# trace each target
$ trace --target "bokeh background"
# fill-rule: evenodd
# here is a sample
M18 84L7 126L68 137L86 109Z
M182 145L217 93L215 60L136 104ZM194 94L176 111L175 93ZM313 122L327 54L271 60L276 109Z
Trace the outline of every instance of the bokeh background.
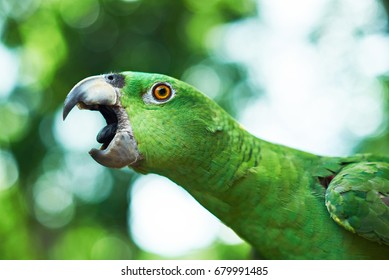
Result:
M357 152L371 152L389 155L389 28L388 19L389 1L383 0L255 0L82 0L0 0L0 259L246 259L251 257L250 247L203 208L178 186L156 175L140 176L128 169L114 170L100 166L90 158L87 152L90 148L98 146L95 137L105 122L98 113L74 110L64 124L61 114L64 98L75 83L88 76L115 71L127 70L164 73L191 83L210 96L254 134L267 140L324 155L345 155Z

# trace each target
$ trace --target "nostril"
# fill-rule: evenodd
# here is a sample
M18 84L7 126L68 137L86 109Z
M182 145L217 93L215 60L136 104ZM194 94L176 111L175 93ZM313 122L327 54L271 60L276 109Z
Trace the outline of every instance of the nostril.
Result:
M119 73L109 73L111 74L107 74L104 76L106 81L107 82L113 86L117 88L121 88L123 87L125 83L125 79L123 75Z

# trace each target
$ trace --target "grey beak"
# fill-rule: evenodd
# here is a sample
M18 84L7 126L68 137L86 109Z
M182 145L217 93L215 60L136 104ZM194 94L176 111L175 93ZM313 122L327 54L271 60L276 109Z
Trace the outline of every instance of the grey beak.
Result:
M92 149L89 154L99 163L105 166L113 168L119 168L130 165L135 165L138 161L142 159L137 147L137 143L134 138L130 122L126 110L121 106L120 97L120 89L108 81L105 76L99 75L86 78L75 85L69 93L64 103L63 116L64 121L72 109L77 105L82 109L99 110L107 121L107 126L102 131L102 135L109 134L109 136L115 135L111 140L107 137L102 136L101 138L104 143L100 149ZM116 120L117 126L112 130ZM102 108L103 106L107 106L103 112ZM121 74L116 74L119 79ZM116 117L111 117L113 113ZM112 75L107 76L112 78Z
M63 119L65 120L70 111L78 104L82 103L88 106L99 105L115 105L117 101L117 95L115 89L112 85L108 84L103 75L89 77L81 81L74 86L67 96L64 103L63 115Z

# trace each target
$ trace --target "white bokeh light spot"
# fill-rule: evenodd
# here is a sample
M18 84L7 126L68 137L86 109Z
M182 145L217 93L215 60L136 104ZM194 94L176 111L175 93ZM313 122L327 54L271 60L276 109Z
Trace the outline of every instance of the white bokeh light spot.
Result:
M211 41L216 56L221 52L223 59L244 65L248 70L250 82L259 87L266 95L255 102L250 103L245 110L240 112L239 119L250 132L266 140L282 144L317 154L338 156L350 154L357 143L362 139L377 132L383 126L383 108L379 82L375 77L389 73L389 39L383 31L386 25L378 1L365 0L357 1L346 0L338 3L338 8L333 9L331 1L327 0L314 1L300 0L290 3L279 0L262 0L257 2L261 9L259 17L229 24L217 28L214 32L220 42Z
M65 122L62 118L62 109L57 112L55 119L55 125L54 127L56 140L64 146L67 150L85 152L98 145L96 140L96 136L101 128L102 128L107 124L99 112L93 112L85 110L79 110L75 107L69 114Z
M183 255L191 251L209 246L217 237L222 223L201 206L185 191L166 178L156 175L147 175L140 178L134 183L132 193L132 202L130 208L130 229L135 242L144 250L167 257L175 257Z
M18 74L19 68L19 60L16 52L7 49L4 45L0 43L0 76L4 78L2 78L0 84L0 97L3 98L8 96L17 83Z

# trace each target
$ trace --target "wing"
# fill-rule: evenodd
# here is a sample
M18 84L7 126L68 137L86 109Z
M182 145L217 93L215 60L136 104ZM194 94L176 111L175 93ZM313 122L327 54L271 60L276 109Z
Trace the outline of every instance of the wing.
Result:
M377 162L363 162L351 164L342 169L340 173L336 175L329 185L325 196L327 208L332 218L340 225L346 229L359 235L367 239L383 244L389 245L389 163Z

